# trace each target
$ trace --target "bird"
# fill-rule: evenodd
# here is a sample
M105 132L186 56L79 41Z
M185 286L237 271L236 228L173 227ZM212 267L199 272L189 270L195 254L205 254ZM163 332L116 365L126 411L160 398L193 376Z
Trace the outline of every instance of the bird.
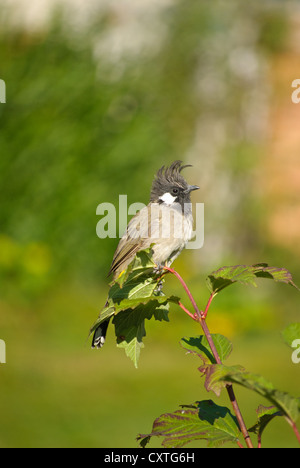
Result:
M136 214L129 222L124 234L120 240L116 249L108 275L113 275L113 280L117 279L127 268L139 251L152 247L152 258L157 267L170 266L179 255L193 235L193 219L190 193L200 187L196 185L189 185L181 173L184 168L192 166L188 164L184 165L179 159L168 166L162 166L156 174L152 184L149 203ZM92 348L100 348L104 345L110 318L99 324L94 333L92 341Z

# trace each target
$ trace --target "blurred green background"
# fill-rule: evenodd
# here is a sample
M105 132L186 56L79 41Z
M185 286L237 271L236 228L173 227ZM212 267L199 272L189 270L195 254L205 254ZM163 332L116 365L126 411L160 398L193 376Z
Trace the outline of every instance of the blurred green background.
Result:
M59 3L60 8L45 10L33 1L28 9L19 1L0 3L0 78L6 82L6 104L0 104L0 337L6 342L7 362L0 365L0 447L136 447L136 434L149 432L156 416L197 400L212 398L218 403L229 406L226 394L218 399L204 390L196 357L186 356L179 345L180 337L200 334L200 329L174 306L170 312L170 323L146 322L146 334L138 371L116 345L112 326L105 346L100 352L89 349L88 332L104 303L108 289L107 273L118 239L99 239L96 235L96 206L105 201L118 205L119 194L128 194L128 204L138 201L147 203L153 175L159 167L179 158L194 166L184 173L189 182L201 187L192 200L205 203L205 240L203 249L184 251L174 265L188 283L201 308L207 303L206 275L223 265L267 262L273 266L289 268L296 283L300 285L300 202L299 197L300 175L300 107L291 102L292 80L299 78L300 42L300 10L298 4L278 1L242 3L171 0L160 2L116 1ZM222 333L233 341L234 350L228 364L240 364L272 381L276 387L299 397L300 365L292 364L290 351L279 334L288 323L299 320L299 292L286 285L260 280L258 289L233 285L216 298L207 321L211 332ZM293 431L280 419L272 423L262 439L265 447L297 447ZM248 427L256 421L255 408L265 400L237 387L237 396ZM187 301L181 289L171 277L165 289Z

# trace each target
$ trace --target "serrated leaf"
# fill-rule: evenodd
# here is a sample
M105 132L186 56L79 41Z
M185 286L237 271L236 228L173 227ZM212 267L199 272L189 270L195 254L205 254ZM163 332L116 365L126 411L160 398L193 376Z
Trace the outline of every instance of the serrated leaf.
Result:
M204 363L208 363L215 364L216 361L213 355L209 344L205 335L198 335L200 336L186 338L182 338L181 342L180 342L184 349L191 353L197 354L202 359ZM220 334L213 334L211 335L217 351L220 357L221 361L224 361L230 354L232 350L232 343L224 336Z
M129 276L127 281L120 287L119 283L117 282L112 285L109 291L109 297L114 303L118 303L124 299L145 298L151 296L157 287L157 282L151 277L147 277L141 276L133 278Z
M115 327L115 331L117 338L117 346L124 349L126 354L133 362L136 368L138 366L138 362L140 355L141 348L144 347L142 340L146 335L145 326L145 319L149 320L153 317L157 320L161 321L162 320L168 321L168 314L169 306L168 302L162 303L159 302L160 296L155 299L145 304L139 304L136 308L132 309L131 308L124 310L116 315L113 320Z
M166 297L161 291L161 287L164 281L164 272L158 272L153 268L156 266L151 257L152 253L152 249L150 248L145 250L138 252L135 257L126 270L115 280L111 283L107 301L98 318L90 330L90 336L102 322L113 316L115 317L113 321L117 338L117 346L125 349L126 355L130 357L136 367L140 355L140 351L143 346L142 339L146 334L144 324L145 319L149 319L153 317L157 320L162 321L168 321L169 302L179 303L179 298L175 296Z
M242 284L250 284L256 287L257 286L256 279L257 277L273 279L274 281L287 283L300 290L293 281L291 273L287 269L283 268L270 267L265 263L259 263L261 264L249 265L244 265L224 266L213 272L206 279L207 286L212 295L216 295L223 289L232 284L238 282Z
M124 349L126 354L133 362L136 368L137 367L141 348L144 347L142 340L146 333L144 324L146 316L143 306L140 306L135 309L128 309L119 314L114 317L113 322L115 326L115 331L117 338L117 346ZM147 318L152 317L149 313Z
M209 344L205 335L201 335L196 337L184 338L181 340L181 344L189 353L193 353L200 357L204 364L197 369L205 376L205 381L204 385L207 391L212 391L219 397L222 389L222 388L226 386L226 382L221 381L220 376L228 373L228 368L225 366L216 365L216 361L213 355ZM212 334L211 336L217 351L222 362L229 356L232 350L232 343L227 338L220 334ZM237 370L237 369L241 370L243 368L237 366L233 369Z
M286 344L291 347L294 348L293 344L295 341L296 340L300 340L300 323L292 323L285 328L282 333L283 338Z
M138 367L138 363L140 355L141 348L145 347L144 346L143 342L138 339L134 334L133 329L131 332L132 337L130 338L128 334L126 341L125 339L116 345L120 348L122 348L125 350L126 356L130 358L136 368Z
M227 407L218 406L212 400L204 400L192 405L183 406L182 409L169 413L164 414L155 420L153 426L151 434L139 435L137 440L141 440L140 444L143 446L154 436L163 437L162 445L167 448L173 448L182 447L187 444L196 440L206 440L209 447L217 447L227 442L235 442L239 439L240 431L236 419Z
M205 376L205 381L204 385L207 391L212 391L219 397L223 388L227 385L228 382L222 379L230 372L242 371L244 369L239 365L227 367L227 366L216 364L211 365L205 365L201 366L198 370Z
M288 393L280 391L274 388L273 384L269 381L261 376L247 372L237 372L230 370L227 375L221 376L221 380L239 384L246 388L252 390L266 398L269 401L291 421L295 422L299 415L299 399L291 396Z
M143 297L137 297L124 299L117 304L115 304L115 312L117 313L120 311L125 310L130 308L133 309L139 305L143 304L145 305L151 302L154 307L156 307L158 303L159 304L165 304L170 302L177 303L178 305L179 299L177 296L169 296L169 297L161 295L162 296L151 295L153 296Z
M262 434L264 430L271 420L272 421L275 417L280 416L284 415L283 414L282 412L278 410L279 409L274 406L268 407L261 405L256 410L258 418L257 423L248 429L248 431L257 434L259 439L261 439Z
M153 262L152 257L153 252L151 247L147 248L149 249L142 250L137 253L133 260L128 266L127 269L112 283L118 283L121 288L125 282L127 282L129 277L133 278L137 278L141 275L151 276L155 276L154 268L156 267L156 264Z

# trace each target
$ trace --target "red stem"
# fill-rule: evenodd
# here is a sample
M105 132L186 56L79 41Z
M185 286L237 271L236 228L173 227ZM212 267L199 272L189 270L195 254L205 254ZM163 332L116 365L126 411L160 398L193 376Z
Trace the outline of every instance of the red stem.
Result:
M261 448L261 436L262 435L258 434L258 447L256 448Z
M190 316L193 320L197 320L195 316L196 315L193 315L179 300L178 304L182 309L182 310Z
M295 422L291 421L291 425L294 432L299 443L300 443L300 434L296 425Z
M174 269L165 266L164 269L175 275L178 279L182 285L186 292L192 304L195 311L194 315L179 301L179 305L190 317L199 322L207 339L217 364L222 364L222 362L217 351L206 323L205 319L213 298L213 294L211 294L207 304L204 312L199 310L195 300L192 295L188 287L180 275ZM242 416L231 384L227 384L226 389L232 404L233 409L235 413L242 433L248 448L253 448L253 445Z
M196 317L192 316L195 320L203 317L203 312L199 310L195 300L192 295L189 289L184 281L177 271L169 267L165 266L164 269L175 275L178 278L186 292L194 308L196 313Z
M205 319L208 312L208 310L214 297L214 294L212 293L209 299L204 312L203 317Z

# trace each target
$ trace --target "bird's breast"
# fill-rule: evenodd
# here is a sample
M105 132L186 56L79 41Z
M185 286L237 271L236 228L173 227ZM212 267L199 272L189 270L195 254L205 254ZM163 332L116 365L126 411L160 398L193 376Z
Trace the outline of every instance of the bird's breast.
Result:
M191 238L193 229L193 220L191 212L189 213L183 213L179 204L175 204L171 207L163 205L151 204L148 211L149 215L149 234L152 239L163 239L172 240L177 239L182 242L186 243Z

